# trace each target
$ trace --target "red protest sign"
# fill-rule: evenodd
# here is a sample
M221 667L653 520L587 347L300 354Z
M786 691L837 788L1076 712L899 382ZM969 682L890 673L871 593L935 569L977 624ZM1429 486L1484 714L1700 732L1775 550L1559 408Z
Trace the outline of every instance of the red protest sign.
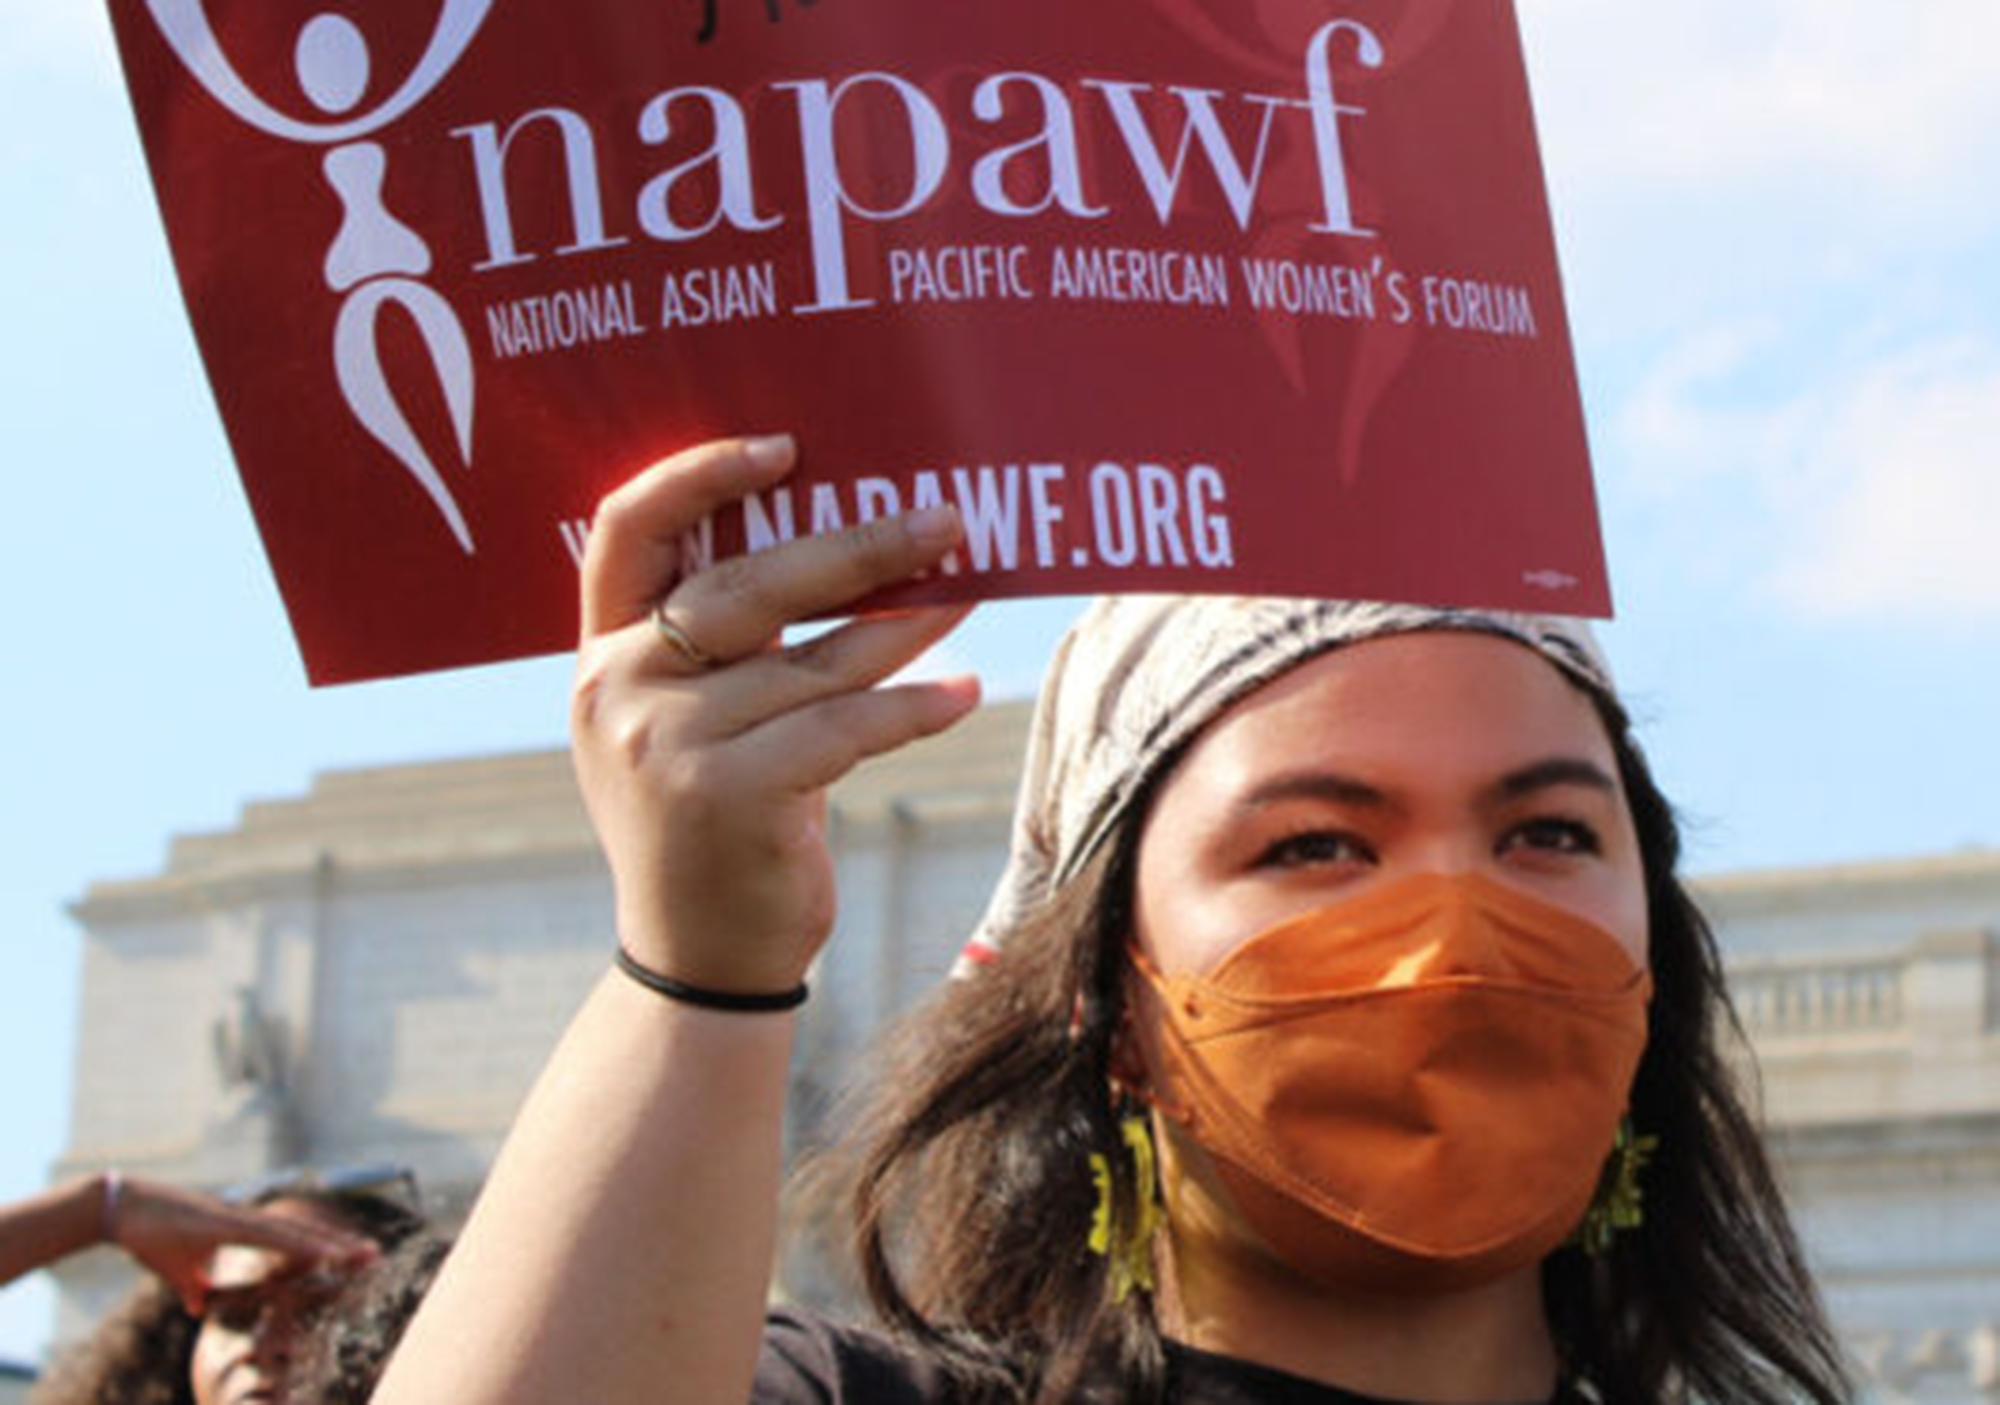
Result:
M1361 596L1606 614L1609 605L1582 419L1515 17L1510 0L1178 0L1080 5L1073 0L784 0L635 4L628 0L348 0L339 13L269 0L110 0L125 66L187 303L245 484L313 680L328 683L567 648L573 638L577 561L597 497L657 456L720 433L792 429L805 450L794 481L709 523L693 547L721 554L940 500L961 506L970 536L949 569L902 599L1161 589Z

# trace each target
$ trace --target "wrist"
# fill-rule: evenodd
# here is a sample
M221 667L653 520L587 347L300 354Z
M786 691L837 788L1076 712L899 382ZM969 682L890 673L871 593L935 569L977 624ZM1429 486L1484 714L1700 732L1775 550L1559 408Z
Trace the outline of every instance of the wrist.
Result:
M651 912L637 913L621 902L615 932L614 963L623 966L620 956L647 972L663 977L669 982L723 995L758 997L790 992L805 984L817 947L780 939L744 940L739 933L688 930ZM629 970L626 977L637 979Z
M790 1012L804 1004L810 992L805 980L760 989L726 988L687 981L641 962L622 944L615 953L614 966L627 978L652 993L680 1004L726 1013L750 1014Z
M118 1242L118 1222L124 1191L124 1178L118 1170L112 1168L93 1178L97 1211L97 1243L114 1244Z

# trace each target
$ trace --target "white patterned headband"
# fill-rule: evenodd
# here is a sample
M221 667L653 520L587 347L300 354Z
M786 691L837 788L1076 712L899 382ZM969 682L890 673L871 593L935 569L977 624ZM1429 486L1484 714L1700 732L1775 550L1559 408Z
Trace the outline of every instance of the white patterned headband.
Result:
M1614 696L1612 673L1587 624L1573 618L1377 603L1220 596L1123 596L1094 601L1058 646L1042 687L1032 722L1006 868L958 967L959 975L996 958L1008 933L1041 908L1104 844L1159 772L1203 728L1244 695L1314 656L1373 637L1435 630L1489 633L1522 642L1591 691Z

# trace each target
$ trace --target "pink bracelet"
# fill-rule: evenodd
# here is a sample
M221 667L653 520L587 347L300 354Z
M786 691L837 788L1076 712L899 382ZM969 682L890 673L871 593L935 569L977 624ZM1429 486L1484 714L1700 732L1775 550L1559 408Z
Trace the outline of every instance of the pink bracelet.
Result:
M116 1219L123 1193L123 1178L120 1172L114 1169L105 1172L103 1195L100 1211L100 1241L108 1243L115 1242Z

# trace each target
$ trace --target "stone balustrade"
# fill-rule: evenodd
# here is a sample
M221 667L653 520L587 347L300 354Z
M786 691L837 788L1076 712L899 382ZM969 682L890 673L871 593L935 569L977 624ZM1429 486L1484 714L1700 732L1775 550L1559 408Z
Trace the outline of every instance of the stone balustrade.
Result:
M1753 958L1728 964L1729 985L1745 1031L1759 1047L1798 1038L1898 1036L1906 1032L1906 977L1910 961L1906 952L1839 957Z
M1851 952L1744 956L1726 961L1729 988L1745 1031L1763 1058L1781 1058L1807 1040L1816 1051L1848 1046L1941 1046L2000 1036L2000 942L1990 930L1972 928L1927 932L1901 948Z

